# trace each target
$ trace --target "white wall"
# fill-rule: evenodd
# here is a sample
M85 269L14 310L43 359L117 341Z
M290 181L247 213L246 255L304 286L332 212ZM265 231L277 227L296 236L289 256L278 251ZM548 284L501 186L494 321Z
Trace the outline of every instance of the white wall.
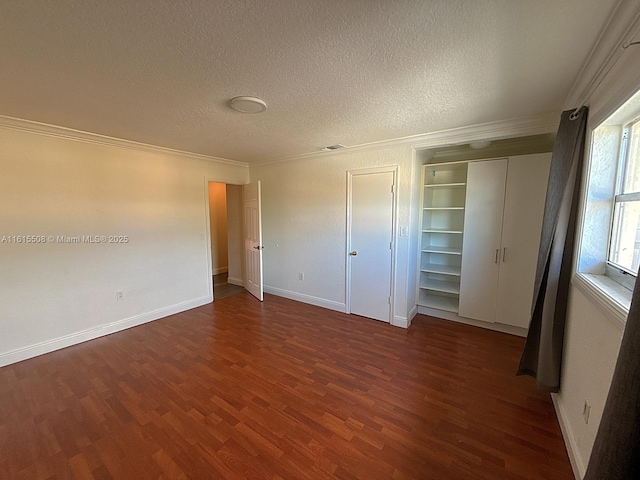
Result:
M411 226L411 213L412 149L407 145L354 152L332 153L267 165L251 167L251 181L262 181L262 203L265 291L301 301L343 311L346 304L346 243L347 171L365 168L398 165L398 206L397 225ZM407 324L407 305L415 305L413 291L408 295L408 268L414 268L415 258L409 259L409 236L396 238L396 268L394 305L395 323ZM300 272L304 273L304 281L297 279Z
M623 328L617 317L603 308L591 296L586 294L577 282L571 285L565 341L561 392L553 397L577 477L583 477L587 465L606 399L619 349ZM591 129L608 117L615 109L640 88L640 57L637 50L628 49L621 56L598 87L586 102L590 106L589 123ZM591 404L589 424L585 423L582 413L585 399Z
M211 301L208 247L206 243L206 177L226 182L246 183L249 169L238 164L209 162L161 149L133 149L107 145L100 138L91 143L0 127L0 236L37 235L49 236L120 235L128 237L128 243L64 244L49 240L44 244L0 243L0 366ZM124 299L116 299L116 291L123 291Z
M610 385L624 327L621 322L588 296L578 287L572 286L570 293L562 376L561 392L555 396L555 402L569 444L568 448L573 452L575 468L581 478L585 471L601 417ZM586 423L582 414L585 400L591 405L589 424Z
M227 185L227 222L228 244L228 282L240 286L244 285L243 258L243 214L242 207L243 191L242 186L236 185Z
M209 182L208 186L209 204L211 251L211 256L212 272L214 275L228 271L228 249L226 184L215 182Z

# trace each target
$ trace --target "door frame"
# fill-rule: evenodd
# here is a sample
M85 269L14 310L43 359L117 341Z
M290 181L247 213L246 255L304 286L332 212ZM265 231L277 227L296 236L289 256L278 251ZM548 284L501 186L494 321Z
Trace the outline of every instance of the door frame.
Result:
M346 280L345 297L345 313L351 314L351 263L349 253L351 250L351 232L352 208L352 185L353 177L359 175L366 175L380 173L393 173L392 228L392 232L390 294L389 324L394 324L393 320L395 316L395 291L397 239L397 234L398 176L399 167L396 165L389 166L347 170L347 198L346 223L345 275Z
M241 182L229 181L228 179L212 176L204 176L204 185L205 223L206 228L204 234L199 234L202 240L206 241L207 265L208 298L210 303L214 301L213 278L212 262L211 241L210 209L209 200L209 183L222 183L228 185L234 185L241 186L245 184ZM243 277L243 285L245 281Z

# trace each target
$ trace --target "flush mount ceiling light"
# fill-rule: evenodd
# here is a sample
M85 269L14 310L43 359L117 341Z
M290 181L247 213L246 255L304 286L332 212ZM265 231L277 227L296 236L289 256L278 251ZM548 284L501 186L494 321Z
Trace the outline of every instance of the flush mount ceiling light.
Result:
M247 113L254 114L264 112L267 108L266 102L259 98L250 96L238 96L231 99L230 103L230 107L239 112L243 113Z
M491 141L487 140L479 140L481 141L476 141L469 143L469 147L472 149L483 149L487 147L491 144Z

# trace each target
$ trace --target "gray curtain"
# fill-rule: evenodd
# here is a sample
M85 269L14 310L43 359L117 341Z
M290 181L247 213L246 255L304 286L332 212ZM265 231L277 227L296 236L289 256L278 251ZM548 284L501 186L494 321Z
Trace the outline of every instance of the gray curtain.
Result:
M580 192L580 187L588 109L582 106L579 110L570 110L563 112L552 156L534 288L532 315L528 335L517 373L530 375L536 378L538 389L554 392L559 391L562 354L569 286L571 275Z
M584 480L623 480L640 478L640 355L637 348L640 344L640 282L636 282L629 313L609 393Z

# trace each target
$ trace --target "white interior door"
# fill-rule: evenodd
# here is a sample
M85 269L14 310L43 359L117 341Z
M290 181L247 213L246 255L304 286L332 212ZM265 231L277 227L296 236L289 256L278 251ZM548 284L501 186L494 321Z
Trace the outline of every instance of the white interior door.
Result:
M462 255L459 306L459 316L489 322L495 322L498 282L499 276L501 239L507 165L507 158L498 160L470 162L468 168Z
M245 288L253 295L261 301L263 300L263 273L261 211L261 186L259 181L243 185L244 234L245 267Z
M506 189L502 241L502 245L496 315L496 322L528 329L530 321L538 253L543 217L551 154L540 154L509 157Z
M391 289L392 281L394 198L393 188L395 175L394 171L370 172L349 172L349 221L347 266L349 274L347 303L350 313L390 323L391 307Z

